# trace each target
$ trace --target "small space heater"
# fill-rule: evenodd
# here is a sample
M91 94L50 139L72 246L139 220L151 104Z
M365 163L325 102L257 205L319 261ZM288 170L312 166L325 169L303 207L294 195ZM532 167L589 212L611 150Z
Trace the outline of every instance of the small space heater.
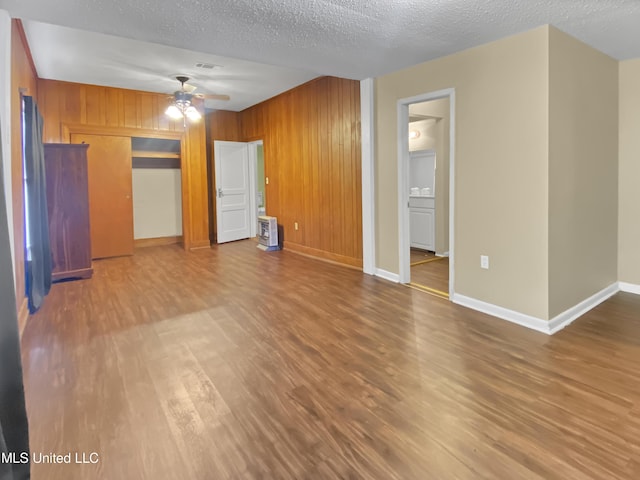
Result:
M277 218L270 216L258 216L258 248L267 251L279 250L278 239Z

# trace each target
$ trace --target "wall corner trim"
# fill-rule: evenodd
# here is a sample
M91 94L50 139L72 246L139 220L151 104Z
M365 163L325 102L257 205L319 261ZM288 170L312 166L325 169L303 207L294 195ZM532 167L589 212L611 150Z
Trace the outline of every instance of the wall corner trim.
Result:
M551 335L564 328L583 315L621 290L620 285L616 282L582 301L548 321L508 309L459 294L454 294L451 299L453 303L473 309L546 334Z
M375 276L377 276L384 279L395 283L399 283L400 279L399 275L382 269L377 268L375 271Z
M562 329L584 314L620 291L619 284L620 283L616 282L605 288L577 304L558 315L549 321L549 333L553 334Z
M375 109L374 92L374 79L368 78L360 82L361 112L361 165L362 199L362 231L363 253L363 272L369 274L376 274L375 257L375 214L375 166L374 162L375 154L375 142L374 113Z
M619 282L619 290L626 293L634 293L632 294L640 295L640 285L628 283L626 282Z
M450 298L453 303L485 313L490 315L546 334L550 334L549 323L548 321L512 310L492 304L456 293Z

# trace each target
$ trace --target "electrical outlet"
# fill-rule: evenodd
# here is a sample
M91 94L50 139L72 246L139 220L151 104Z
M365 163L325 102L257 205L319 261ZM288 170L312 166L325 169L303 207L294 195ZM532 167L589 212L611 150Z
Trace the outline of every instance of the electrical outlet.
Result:
M294 230L297 230L295 231L299 230L299 227L298 222L294 222Z
M485 255L481 255L480 258L480 265L482 269L489 269L489 257Z

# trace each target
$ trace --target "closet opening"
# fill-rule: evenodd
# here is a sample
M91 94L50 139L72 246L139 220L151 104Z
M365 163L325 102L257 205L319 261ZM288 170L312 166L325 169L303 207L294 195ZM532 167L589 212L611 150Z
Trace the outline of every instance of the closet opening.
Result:
M181 140L155 138L131 137L132 159L133 234L135 247L140 247L181 243L183 238L182 226L181 147Z

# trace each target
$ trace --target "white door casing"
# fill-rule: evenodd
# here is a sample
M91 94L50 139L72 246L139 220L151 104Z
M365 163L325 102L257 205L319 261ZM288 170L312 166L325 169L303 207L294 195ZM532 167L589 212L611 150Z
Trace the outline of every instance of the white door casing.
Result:
M253 196L249 162L249 144L242 142L214 141L215 166L217 243L223 243L251 237L252 200Z
M455 241L454 237L455 231L455 126L455 89L449 88L442 90L397 100L397 120L398 136L397 155L398 177L398 189L399 273L399 283L410 283L410 246L409 177L409 147L408 143L409 105L449 97L450 132L449 139L449 299L453 298L455 291L455 255L454 251Z

